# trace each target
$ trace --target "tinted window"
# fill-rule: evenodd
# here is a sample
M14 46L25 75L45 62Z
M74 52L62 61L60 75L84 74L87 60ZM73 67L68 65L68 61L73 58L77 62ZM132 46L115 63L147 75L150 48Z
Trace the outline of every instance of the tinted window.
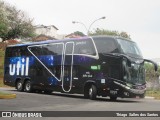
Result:
M141 56L142 57L141 51L139 49L136 43L133 42L128 40L118 39L117 40L118 42L121 47L121 49L122 49L124 53L129 54L133 56L137 55L135 56Z
M43 55L62 55L63 45L64 44L50 44L48 45L44 45L43 48Z
M29 56L30 55L28 50L26 46L25 47L21 47L21 56Z
M56 55L56 45L44 45L43 48L43 55Z
M5 57L11 57L12 56L11 52L11 48L6 48L5 55Z
M34 55L37 56L42 55L42 46L32 46L34 47L29 47L29 48Z
M29 48L33 53L34 54L37 56L40 55L62 55L63 45L64 44L47 44L49 45L38 46L34 46Z
M88 40L79 41L79 40L75 42L75 50L74 54L83 54L92 55L96 55L95 48L91 39L86 39Z
M113 53L118 52L118 49L114 39L108 38L96 38L94 40L99 54L100 53L104 53L102 54L109 53Z
M22 51L20 47L10 47L6 49L6 57L18 57L22 56Z
M67 55L68 54L72 54L73 52L73 43L66 43L65 54Z
M57 44L56 47L56 54L58 55L62 55L63 45L64 44Z

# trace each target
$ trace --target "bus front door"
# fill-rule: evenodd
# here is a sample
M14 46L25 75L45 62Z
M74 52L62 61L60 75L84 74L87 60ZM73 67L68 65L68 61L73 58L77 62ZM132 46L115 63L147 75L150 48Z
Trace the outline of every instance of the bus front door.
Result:
M74 47L74 42L68 42L65 44L64 53L64 57L63 66L62 81L62 88L64 92L70 92L72 88L72 82L73 78L72 73L73 65L73 61Z

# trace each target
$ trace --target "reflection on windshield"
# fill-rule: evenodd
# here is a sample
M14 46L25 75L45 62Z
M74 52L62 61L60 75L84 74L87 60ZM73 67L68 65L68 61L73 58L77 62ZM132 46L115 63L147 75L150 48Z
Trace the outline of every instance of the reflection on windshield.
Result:
M127 78L129 78L127 81L133 84L144 84L145 82L145 70L142 64L138 65L135 64L134 66L138 68L129 68L129 76L131 76Z
M142 55L136 43L130 41L119 39L117 39L119 44L120 44L121 47L124 53L128 54L137 55L142 57Z

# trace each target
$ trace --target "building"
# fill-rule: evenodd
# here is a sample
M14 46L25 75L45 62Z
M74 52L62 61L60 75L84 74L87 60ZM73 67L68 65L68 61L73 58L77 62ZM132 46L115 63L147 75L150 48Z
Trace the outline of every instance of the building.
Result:
M49 36L55 38L57 38L57 32L58 28L53 25L48 26L40 25L36 25L35 27L34 25L35 31L35 33L38 35L44 35Z
M56 40L56 38L48 36L42 34L40 35L39 35L33 38L32 39L33 42L43 41L48 40Z
M16 44L21 43L21 41L14 39L10 39L12 40L5 40L4 42L0 42L0 49L6 50L5 49L7 45L12 45Z
M83 36L73 33L66 35L65 38L78 38L83 37Z

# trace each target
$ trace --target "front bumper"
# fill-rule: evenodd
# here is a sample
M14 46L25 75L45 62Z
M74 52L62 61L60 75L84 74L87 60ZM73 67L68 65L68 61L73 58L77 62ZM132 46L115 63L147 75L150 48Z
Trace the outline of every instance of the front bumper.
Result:
M114 84L118 85L118 86L122 89L117 92L119 94L118 97L120 94L121 97L126 98L133 98L138 97L143 98L145 96L146 88L147 87L141 87L141 89L137 89L139 88L135 89L128 86L115 81L114 80Z

